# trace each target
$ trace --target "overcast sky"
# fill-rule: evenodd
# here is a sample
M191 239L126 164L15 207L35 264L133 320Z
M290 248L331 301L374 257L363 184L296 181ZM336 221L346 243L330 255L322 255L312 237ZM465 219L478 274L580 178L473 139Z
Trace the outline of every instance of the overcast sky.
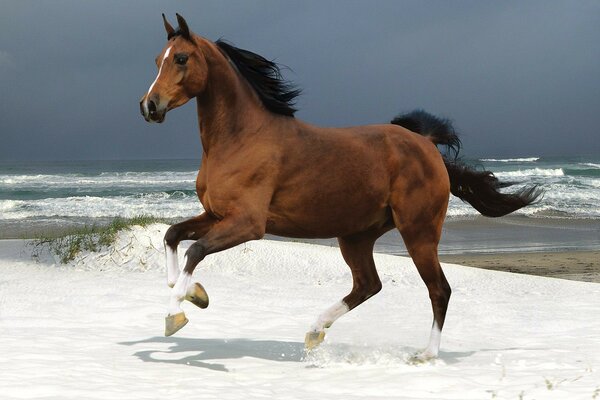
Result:
M138 102L156 76L155 57L167 41L160 14L164 12L175 25L175 11L183 15L194 32L215 41L220 37L292 68L284 74L303 89L297 117L317 125L340 126L387 122L398 112L420 108L452 119L462 136L465 156L600 155L600 1L588 1L296 1L48 1L1 0L0 13L0 160L199 158L201 150L194 102L170 112L164 124L147 124L140 115Z

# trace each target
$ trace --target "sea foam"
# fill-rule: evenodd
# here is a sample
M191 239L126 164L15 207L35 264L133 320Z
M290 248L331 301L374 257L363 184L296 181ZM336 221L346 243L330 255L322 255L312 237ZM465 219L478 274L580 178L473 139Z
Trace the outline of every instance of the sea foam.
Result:
M514 171L507 171L497 172L494 174L498 177L518 177L541 176L564 176L565 174L562 168L547 169L541 168L535 168L531 169L527 169Z
M541 158L539 157L529 157L525 158L518 158L498 159L488 158L480 159L478 160L485 162L503 162L508 163L529 162L533 162L537 161Z

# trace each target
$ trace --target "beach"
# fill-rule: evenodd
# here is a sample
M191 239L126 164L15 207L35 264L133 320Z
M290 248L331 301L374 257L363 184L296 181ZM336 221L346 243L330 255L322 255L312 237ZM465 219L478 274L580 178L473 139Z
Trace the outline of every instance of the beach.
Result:
M499 219L480 217L474 217L464 220L449 220L444 224L443 235L440 245L440 261L479 268L589 282L600 283L600 220L535 219L524 217L506 217ZM77 222L57 224L51 221L16 222L11 225L5 223L0 232L0 239L29 239L42 236L54 237L66 234L73 228L80 226ZM399 233L395 230L386 234L376 242L375 251L384 254L408 256ZM334 247L338 245L336 239L293 239L266 235L267 240L302 242ZM98 219L94 222L99 225L110 223L110 218Z
M488 253L453 255L444 255L440 257L441 262L450 263L492 270L534 275L556 278L600 283L600 251L557 251L553 252L536 252L524 253L520 252L506 253Z
M442 240L439 247L440 261L445 262L486 269L590 282L600 283L600 220L586 219L537 219L525 217L507 217L496 219L475 216L467 219L455 220L449 219L444 224ZM72 229L83 225L80 220L74 218L57 224L55 220L16 221L12 223L0 223L0 239L29 239L39 237L54 237L66 234ZM408 256L401 237L397 230L392 230L377 241L375 247L376 253L404 256ZM301 242L333 247L338 247L337 239L293 239L268 235L265 239L287 242ZM112 218L97 218L92 222L88 221L87 226L108 224ZM177 219L171 219L168 223L175 223Z
M600 282L600 220L535 219L524 217L507 217L495 219L482 217L476 217L460 220L447 220L444 225L442 239L439 247L440 261L493 270L528 274L588 282ZM394 230L382 236L376 243L374 251L384 254L408 256L399 233ZM337 239L296 239L304 242L337 247ZM288 239L268 235L268 239L284 241Z
M507 217L499 219L476 218L470 221L450 222L445 225L444 233L445 237L442 241L440 261L494 270L600 283L600 225L597 220L572 220L550 219L533 220L524 218Z
M59 264L52 254L43 252L32 260L30 247L22 240L0 240L0 390L4 399L139 399L160 398L237 399L253 398L302 399L464 399L498 398L591 399L600 394L600 284L485 270L444 263L443 268L453 290L439 357L426 363L414 363L412 356L426 345L431 323L431 308L426 288L409 258L377 253L375 259L384 290L333 324L320 348L306 354L303 337L318 314L345 295L353 283L338 249L323 245L266 240L250 242L207 257L194 274L210 294L210 306L203 311L186 302L183 308L191 322L173 337L163 337L164 319L169 293L165 278L162 239L168 225L159 224L122 231L114 245L95 253L84 252L67 265ZM190 242L182 242L179 262Z

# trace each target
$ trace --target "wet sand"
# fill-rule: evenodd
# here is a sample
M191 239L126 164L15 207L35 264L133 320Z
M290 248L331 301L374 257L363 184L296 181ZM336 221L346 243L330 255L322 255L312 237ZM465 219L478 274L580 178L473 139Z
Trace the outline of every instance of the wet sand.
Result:
M453 255L440 255L440 261L445 262L486 269L518 273L573 280L600 283L600 251L559 251L555 252L504 253L488 253Z

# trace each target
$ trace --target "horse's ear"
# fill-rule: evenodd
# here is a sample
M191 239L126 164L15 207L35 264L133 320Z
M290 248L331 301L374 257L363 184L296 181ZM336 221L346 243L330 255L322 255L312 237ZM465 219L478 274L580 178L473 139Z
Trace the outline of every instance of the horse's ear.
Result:
M189 28L186 21L185 20L182 16L177 13L176 14L176 15L180 31L182 36L187 39L191 39Z
M167 36L168 40L172 38L175 34L175 30L167 20L164 13L163 12L162 16L166 32L167 32Z

